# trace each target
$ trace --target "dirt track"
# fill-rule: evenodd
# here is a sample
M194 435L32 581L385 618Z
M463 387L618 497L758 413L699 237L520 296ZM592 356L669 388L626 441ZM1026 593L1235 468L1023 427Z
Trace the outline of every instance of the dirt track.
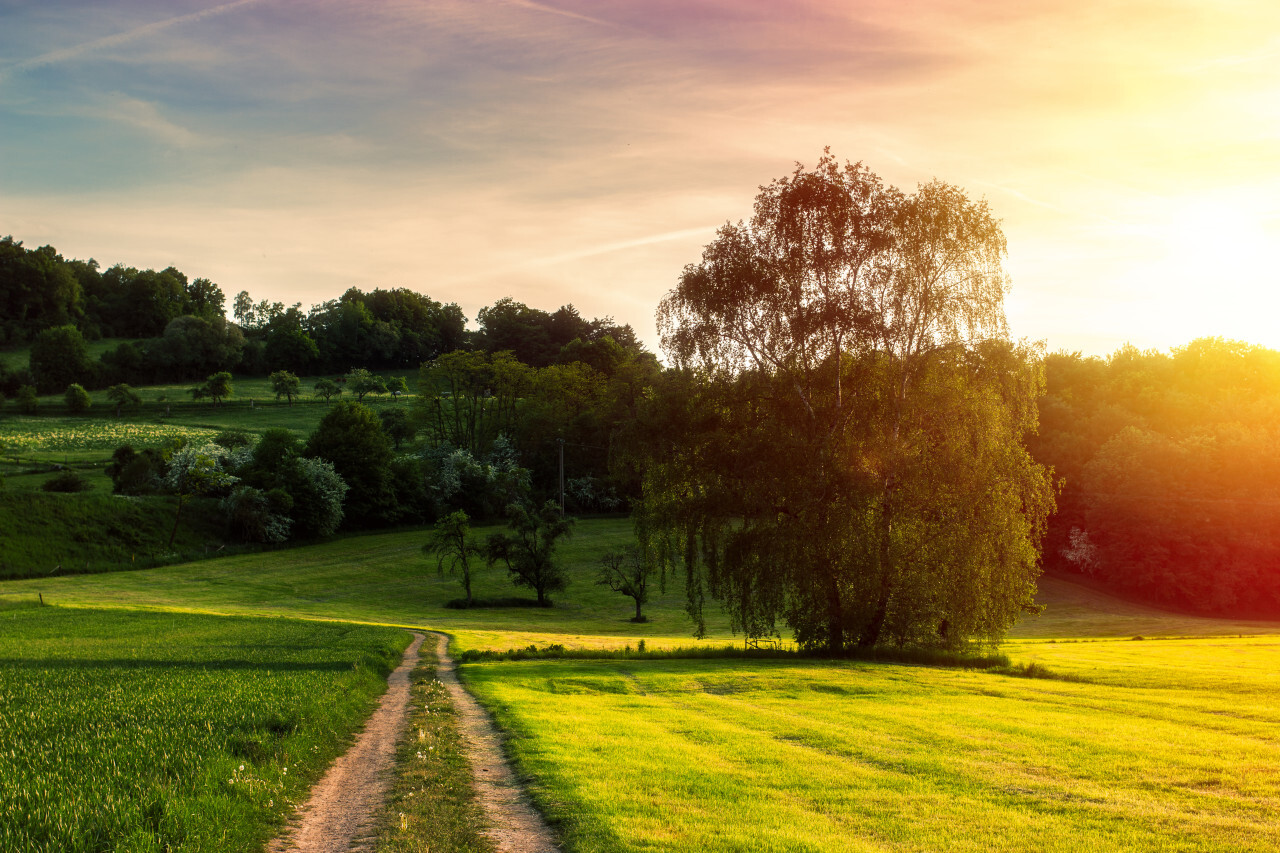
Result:
M315 787L292 826L269 846L270 853L343 853L354 850L368 850L374 828L373 820L385 801L390 784L397 744L406 725L410 693L409 675L417 665L424 634L414 632L414 638L401 663L388 678L388 689L353 746L333 764Z
M338 759L312 791L309 798L288 830L268 847L269 853L346 853L371 849L375 818L385 801L394 767L396 747L407 723L410 694L409 675L418 663L424 635L417 632L400 665L388 679L388 689L354 745ZM559 850L553 834L529 803L501 749L501 739L489 716L458 682L454 663L447 653L447 636L435 633L439 662L437 678L445 685L458 712L458 724L467 747L478 798L490 825L485 831L502 853L551 853Z
M454 662L447 654L448 637L437 633L439 666L437 677L446 687L457 711L460 731L467 746L478 799L489 821L489 827L486 832L502 853L549 853L559 850L554 834L530 804L501 748L501 738L489 715L459 683Z

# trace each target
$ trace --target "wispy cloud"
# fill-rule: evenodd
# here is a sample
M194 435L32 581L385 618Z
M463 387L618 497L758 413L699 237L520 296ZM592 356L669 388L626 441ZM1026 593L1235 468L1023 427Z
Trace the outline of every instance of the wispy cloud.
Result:
M210 17L227 13L242 7L262 2L262 0L235 0L230 2L191 13L150 23L119 33L71 46L47 52L31 58L17 62L0 69L0 83L7 82L13 75L52 65L74 60L91 53L120 46L135 40L155 35L175 26L196 22Z

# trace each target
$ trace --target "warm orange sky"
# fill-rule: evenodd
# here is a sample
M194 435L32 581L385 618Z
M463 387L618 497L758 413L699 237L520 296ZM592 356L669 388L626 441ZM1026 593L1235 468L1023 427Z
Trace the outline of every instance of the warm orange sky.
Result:
M349 288L409 286L471 314L505 294L546 310L571 301L589 316L609 314L632 325L656 348L652 311L722 222L747 216L757 186L819 156L824 145L906 189L936 176L986 198L1007 231L1014 288L1008 308L1014 334L1099 354L1124 343L1165 348L1208 334L1280 346L1280 96L1280 2L1088 2L551 2L483 0L354 3L251 0L227 2L0 4L0 230L32 246L50 242L67 256L179 269L260 298L313 305Z

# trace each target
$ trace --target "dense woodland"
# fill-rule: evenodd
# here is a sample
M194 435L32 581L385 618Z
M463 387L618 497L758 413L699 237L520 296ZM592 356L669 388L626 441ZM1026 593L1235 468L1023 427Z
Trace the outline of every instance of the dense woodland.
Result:
M933 346L894 355L889 327L832 324L819 312L761 326L728 349L708 323L787 316L787 287L772 296L805 233L778 225L788 214L803 222L815 171L782 180L758 200L757 229L777 228L767 240L743 225L727 227L666 300L660 319L673 364L663 369L627 325L583 317L570 305L548 312L506 298L480 311L472 332L461 309L407 289L350 290L309 310L237 295L229 307L218 285L171 268L159 272L62 258L52 246L28 249L10 237L0 242L0 345L32 347L29 369L0 369L0 407L15 413L24 394L204 379L214 374L352 377L314 393L340 398L309 440L271 432L253 448L231 434L208 461L230 480L183 484L178 469L201 467L181 446L148 453L122 448L110 470L118 492L180 494L219 497L237 536L252 542L314 537L339 529L434 521L460 509L473 518L497 518L513 500L541 501L558 495L558 453L565 446L577 472L565 489L570 512L636 511L653 565L684 567L695 617L705 594L723 601L746 633L767 636L785 622L803 643L832 649L893 639L916 642L937 634L997 636L1011 613L1026 604L1037 556L1019 544L1030 535L1046 569L1083 576L1138 597L1195 611L1245 615L1280 613L1280 420L1280 352L1230 341L1203 338L1168 353L1122 348L1106 358L1036 351L1005 344L971 345L941 330ZM893 253L890 235L913 205L969 205L944 185L906 197L858 172L833 173L825 160L830 184L845 183L886 226L883 236L860 230L862 264ZM418 391L412 405L380 418L356 400L381 383L375 374L403 372ZM1002 617L969 605L955 590L965 576L1010 592ZM890 510L897 528L917 531L890 583L875 572L904 541L884 534ZM787 580L768 568L798 558L829 570ZM978 569L997 562L989 548L1016 556L1017 571L1002 580ZM862 458L862 468L804 467L794 459ZM84 343L104 336L125 341L92 361ZM1021 518L1002 544L990 536L1007 518ZM955 578L936 584L938 561L954 563ZM1001 452L1025 446L1039 469ZM798 374L768 366L760 354L787 361ZM994 257L1004 250L995 230L985 238ZM853 352L834 373L829 352ZM1003 323L999 311L969 321ZM785 340L802 327L808 344Z

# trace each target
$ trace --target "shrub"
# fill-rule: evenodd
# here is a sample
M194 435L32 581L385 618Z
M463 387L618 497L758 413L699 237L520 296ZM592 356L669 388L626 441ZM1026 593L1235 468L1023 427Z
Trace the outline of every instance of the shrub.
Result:
M44 482L41 487L44 492L76 493L91 490L91 484L83 477L73 470L65 470Z
M64 396L65 404L70 412L75 413L82 413L86 411L91 407L92 403L90 396L84 387L79 384L73 383L67 387Z

